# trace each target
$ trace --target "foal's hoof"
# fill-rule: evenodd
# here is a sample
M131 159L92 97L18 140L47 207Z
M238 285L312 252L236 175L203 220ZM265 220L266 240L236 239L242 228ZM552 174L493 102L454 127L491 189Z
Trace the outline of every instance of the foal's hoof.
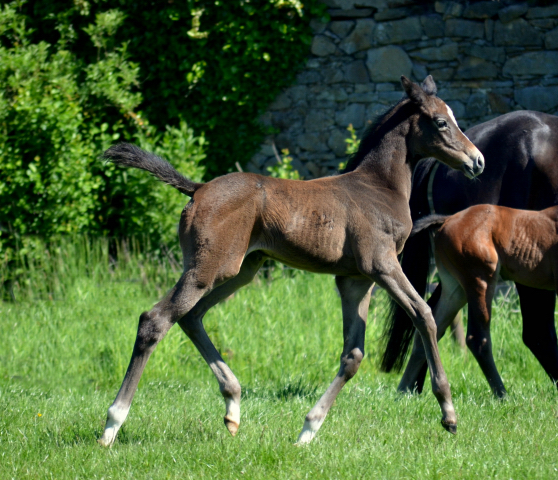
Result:
M225 425L230 433L233 437L235 436L239 428L239 424L236 422L225 417L224 420Z
M457 424L453 423L452 424L446 423L443 419L441 422L444 428L450 433L455 435L456 433L457 435Z

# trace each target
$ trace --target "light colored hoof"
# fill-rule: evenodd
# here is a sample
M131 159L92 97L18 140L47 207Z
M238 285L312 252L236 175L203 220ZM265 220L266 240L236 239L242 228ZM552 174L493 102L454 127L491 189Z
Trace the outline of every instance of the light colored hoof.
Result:
M224 420L225 425L230 433L233 437L235 436L239 428L239 424L235 421L225 417Z
M300 446L308 444L312 441L316 434L323 420L316 422L317 421L312 422L307 420L305 420L302 430L295 445Z
M108 448L112 447L113 444L115 439L115 435L111 438L106 433L101 438L97 440L98 444L102 446L103 447Z

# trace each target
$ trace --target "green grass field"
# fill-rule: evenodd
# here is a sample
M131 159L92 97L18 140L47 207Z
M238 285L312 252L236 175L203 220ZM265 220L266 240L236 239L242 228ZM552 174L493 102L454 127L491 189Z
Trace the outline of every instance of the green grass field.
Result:
M521 323L516 296L499 299L494 310L493 335L496 361L510 394L506 401L494 400L475 360L444 337L440 347L459 419L458 435L449 435L440 425L440 410L431 392L416 397L396 394L399 375L378 372L379 342L386 306L385 293L380 291L372 298L367 336L367 355L357 375L342 391L313 443L302 448L294 445L305 416L337 372L342 345L340 304L331 276L276 274L273 282L260 278L206 315L205 326L243 386L241 427L236 438L231 438L222 422L224 403L210 370L179 327L173 328L155 352L147 366L128 417L112 449L103 449L96 442L103 430L106 411L116 395L130 357L139 313L149 309L178 276L176 269L131 252L129 261L111 266L105 244L67 243L46 260L28 265L30 281L16 284L13 301L0 302L0 479L41 478L96 478L100 479L143 478L419 478L556 478L558 474L558 393L521 340Z

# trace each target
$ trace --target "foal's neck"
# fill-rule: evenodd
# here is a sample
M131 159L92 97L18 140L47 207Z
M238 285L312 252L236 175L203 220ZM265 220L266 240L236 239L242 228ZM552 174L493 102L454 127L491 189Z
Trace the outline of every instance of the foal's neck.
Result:
M403 195L408 201L410 199L413 169L416 163L413 153L409 151L408 138L411 130L410 119L408 115L400 122L397 117L401 117L404 112L396 112L383 124L391 124L391 128L386 131L384 125L380 125L376 131L377 136L373 146L354 171L367 175L371 182Z

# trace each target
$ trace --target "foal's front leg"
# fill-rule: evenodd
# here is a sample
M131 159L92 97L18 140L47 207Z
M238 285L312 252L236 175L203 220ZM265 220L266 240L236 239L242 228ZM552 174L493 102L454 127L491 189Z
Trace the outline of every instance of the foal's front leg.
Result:
M330 408L341 389L356 373L364 356L364 346L366 323L372 283L369 279L356 279L344 277L336 277L336 282L341 296L343 317L343 325L344 347L341 355L339 372L329 387L306 417L303 427L298 439L297 444L305 444L311 441L321 426Z
M430 308L414 289L402 271L397 259L394 254L393 258L383 258L382 272L390 272L377 275L378 284L387 290L387 291L407 313L411 318L422 339L429 370L431 377L432 390L439 403L442 413L442 426L452 433L456 433L457 427L457 419L451 397L451 392L447 378L441 362L437 346L437 328Z

